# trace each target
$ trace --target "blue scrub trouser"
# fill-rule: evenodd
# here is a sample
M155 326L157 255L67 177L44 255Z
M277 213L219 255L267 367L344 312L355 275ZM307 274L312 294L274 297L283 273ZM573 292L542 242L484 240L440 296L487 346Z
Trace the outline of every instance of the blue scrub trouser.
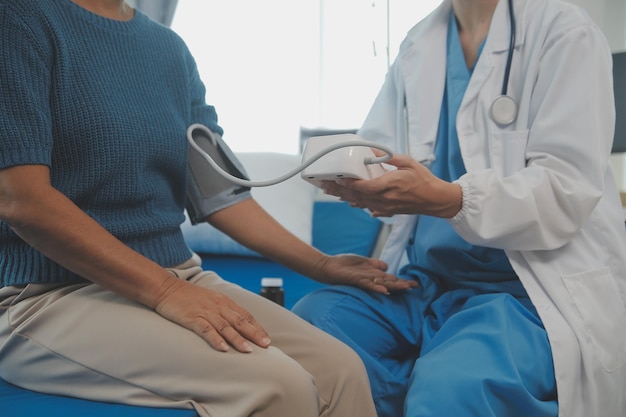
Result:
M423 281L420 288L384 295L346 286L333 286L318 290L301 299L292 309L296 314L351 346L361 357L367 368L379 417L556 417L558 413L555 379L551 351L546 332L528 298L516 298L507 293L483 293L474 289L464 289L442 292L433 282Z

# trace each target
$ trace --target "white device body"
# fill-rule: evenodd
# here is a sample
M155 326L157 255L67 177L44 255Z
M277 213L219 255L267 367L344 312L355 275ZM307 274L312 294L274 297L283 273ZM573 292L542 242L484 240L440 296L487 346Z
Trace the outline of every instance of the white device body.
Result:
M376 157L369 146L349 146L336 149L323 156L301 171L301 178L320 188L321 181L334 181L341 178L364 179L371 179L384 174L387 170L379 163L365 163ZM334 135L316 136L308 139L303 150L302 163L331 146L341 142L364 140L357 135L353 134L336 134Z

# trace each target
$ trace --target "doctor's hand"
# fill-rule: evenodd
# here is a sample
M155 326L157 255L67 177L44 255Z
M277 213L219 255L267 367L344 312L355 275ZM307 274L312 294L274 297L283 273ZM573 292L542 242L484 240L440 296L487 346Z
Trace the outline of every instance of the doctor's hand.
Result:
M385 217L397 214L424 214L444 218L452 218L460 211L462 204L462 191L460 185L441 180L430 172L430 170L407 155L395 155L384 163L398 168L390 171L379 177L369 180L341 179L334 181L326 181L322 184L322 188L326 194L334 195L356 207L369 209L374 217ZM379 150L373 149L377 156L384 155Z
M317 272L312 276L316 281L336 285L352 285L360 288L385 294L390 292L410 289L418 286L417 282L413 280L407 280L399 278L391 274L386 273L387 264L381 260L349 254L329 256L323 256L318 263L316 270Z

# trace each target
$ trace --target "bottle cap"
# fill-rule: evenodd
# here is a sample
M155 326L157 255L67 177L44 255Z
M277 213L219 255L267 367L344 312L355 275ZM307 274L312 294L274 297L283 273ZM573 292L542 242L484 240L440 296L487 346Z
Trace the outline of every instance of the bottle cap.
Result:
M261 286L264 287L282 287L283 285L283 279L281 278L262 278L261 281Z

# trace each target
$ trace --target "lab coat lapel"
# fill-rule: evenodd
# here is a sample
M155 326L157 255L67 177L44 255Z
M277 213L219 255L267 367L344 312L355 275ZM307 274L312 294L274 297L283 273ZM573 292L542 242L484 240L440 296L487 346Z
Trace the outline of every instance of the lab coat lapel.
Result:
M430 22L409 33L408 41L412 43L399 58L401 72L405 85L404 97L406 109L406 124L410 156L419 161L432 160L432 152L437 134L438 123L432 123L439 119L445 83L446 45L447 22L451 12L451 1L446 1L427 18Z
M445 84L446 47L447 25L451 11L451 1L447 0L428 17L429 24L419 26L408 34L407 42L412 42L398 59L401 73L401 78L404 82L404 99L408 148L407 150L414 159L427 164L432 160ZM419 215L396 215L387 243L381 254L380 258L388 264L388 272L397 273L405 260L405 248L410 236L415 229Z

